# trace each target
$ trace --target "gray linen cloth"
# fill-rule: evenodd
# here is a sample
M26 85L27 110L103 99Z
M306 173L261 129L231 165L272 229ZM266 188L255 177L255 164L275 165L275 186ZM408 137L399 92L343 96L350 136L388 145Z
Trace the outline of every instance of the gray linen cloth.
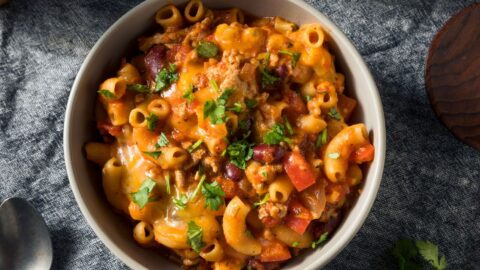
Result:
M480 269L480 153L456 140L436 118L426 97L424 86L424 65L428 47L435 33L449 17L475 1L404 1L374 0L358 1L336 0L309 0L310 4L331 18L351 39L369 66L376 80L384 106L387 128L388 149L383 180L377 199L369 216L361 230L343 252L325 268L330 269L391 269L396 266L389 253L395 241L403 237L428 240L438 244L451 269ZM106 1L84 0L80 1L66 0L10 0L10 4L0 7L0 201L12 196L26 198L42 213L51 232L54 250L53 269L128 269L125 265L108 251L87 224L76 204L68 183L63 156L62 141L64 113L70 89L77 72L87 53L104 31L123 14L141 1L110 0Z

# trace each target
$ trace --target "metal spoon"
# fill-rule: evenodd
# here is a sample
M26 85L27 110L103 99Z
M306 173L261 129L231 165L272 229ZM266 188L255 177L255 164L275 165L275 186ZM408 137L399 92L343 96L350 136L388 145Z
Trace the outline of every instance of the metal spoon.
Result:
M0 269L19 270L50 269L53 254L51 240L46 224L42 217L26 200L18 198L9 198L0 205Z

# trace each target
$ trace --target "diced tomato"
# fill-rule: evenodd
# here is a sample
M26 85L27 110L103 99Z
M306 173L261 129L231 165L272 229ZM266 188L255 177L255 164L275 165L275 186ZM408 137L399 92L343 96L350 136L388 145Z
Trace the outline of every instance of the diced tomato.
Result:
M101 122L97 122L97 127L102 133L102 131L107 133L115 137L121 135L122 131L122 127L120 126L114 126L109 122L103 121L99 121Z
M300 153L296 152L293 152L286 154L283 161L283 165L286 172L292 183L298 191L302 191L315 183L315 174L313 170L310 165Z
M311 212L305 207L297 200L291 200L289 207L289 212L284 221L286 226L287 226L299 234L303 234L312 220Z
M374 159L375 148L372 144L368 144L359 148L351 154L350 159L352 161L358 164L371 161Z
M272 262L283 261L287 260L291 258L291 255L289 250L287 246L281 242L277 240L269 241L271 240L261 239L260 241L262 246L262 250L260 256L260 261L263 262Z

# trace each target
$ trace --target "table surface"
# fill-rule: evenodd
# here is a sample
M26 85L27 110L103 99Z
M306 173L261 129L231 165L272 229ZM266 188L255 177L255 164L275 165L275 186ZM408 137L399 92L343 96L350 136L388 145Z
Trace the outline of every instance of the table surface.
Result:
M345 0L310 0L309 3L328 16L350 37L373 73L384 105L387 131L387 151L384 176L375 204L363 227L343 252L328 265L325 269L391 269L395 267L390 251L396 239L405 238L429 240L438 244L451 269L475 269L480 263L480 153L456 140L434 115L426 96L424 84L424 65L429 45L436 31L454 14L475 1L421 1L417 0L405 1L373 0L353 2ZM79 68L90 49L105 30L123 14L141 1L110 0L106 1L85 0L81 1L65 0L11 0L8 5L0 7L0 201L12 196L27 198L42 214L51 232L54 250L53 269L128 269L125 265L109 252L87 224L76 204L68 183L63 156L62 139L64 113L71 86Z

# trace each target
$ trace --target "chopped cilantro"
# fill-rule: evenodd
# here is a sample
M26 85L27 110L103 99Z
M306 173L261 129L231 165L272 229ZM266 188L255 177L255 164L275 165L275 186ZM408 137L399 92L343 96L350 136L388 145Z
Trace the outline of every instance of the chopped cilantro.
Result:
M257 101L254 99L245 99L245 103L248 109L251 109L257 106Z
M264 59L263 64L262 66L259 66L260 71L262 75L261 80L262 89L263 88L265 88L269 86L273 85L280 80L280 78L273 75L268 72L268 65L270 57L270 52L267 52Z
M103 96L108 99L114 99L116 97L115 94L110 91L106 89L101 89L97 91L97 92Z
M246 162L252 158L253 154L253 149L252 146L254 145L248 142L244 139L241 140L237 141L230 144L227 148L227 153L230 159L230 162L239 168L245 170L246 166Z
M306 95L305 97L305 101L308 103L312 98L310 95Z
M147 152L149 151L144 151L143 153L155 159L159 159L157 158L161 155L161 151L155 151Z
M187 242L195 252L199 253L201 249L205 246L205 244L202 240L203 236L203 231L201 227L197 225L194 221L190 221L189 223L188 221L187 238Z
M341 116L339 112L335 109L337 108L331 108L327 114L331 119L337 120L341 120Z
M300 58L301 54L302 53L297 52L293 52L285 50L280 50L279 53L282 54L288 55L292 58L291 61L292 67L295 67Z
M259 201L254 203L254 205L253 203L254 207L257 207L267 203L267 202L270 198L270 197L269 193L266 193L264 197Z
M171 84L177 81L179 76L176 72L176 65L174 64L169 64L168 68L162 68L160 72L159 71L156 77L156 82L154 92L158 92L163 90Z
M188 152L192 153L193 152L204 142L202 140L198 140L188 148Z
M223 191L218 183L218 182L215 181L210 184L211 183L204 183L201 189L202 194L204 195L206 199L205 204L205 208L210 207L210 209L217 211L221 205L223 204L223 198L225 195L224 191Z
M313 242L312 241L311 247L314 249L319 246L323 244L326 241L328 236L328 232L326 232L320 236L319 239Z
M128 85L127 88L128 90L133 91L140 93L149 93L150 91L150 90L146 85L140 84L130 84L132 85Z
M178 208L181 209L185 209L187 204L189 200L189 199L186 195L182 194L179 197L175 198L173 198L173 201Z
M157 148L167 146L169 143L169 141L165 134L162 132L159 137L156 145L155 145Z
M142 209L148 202L152 201L152 199L148 197L150 196L152 192L154 187L156 186L156 182L151 178L147 177L143 182L137 192L131 193L131 197L133 202L135 203Z
M188 89L182 97L187 100L188 103L191 103L193 101L194 97L193 92L194 94L194 89L193 85L190 85L189 89Z
M156 128L159 120L157 116L153 113L149 113L151 114L146 118L147 123L147 127L150 131L154 131Z
M189 200L194 199L200 190L206 178L205 174L204 176L203 174L197 186L194 191L190 196L188 199Z
M225 89L221 96L216 100L218 101L208 100L204 105L203 111L204 117L206 120L209 116L213 125L224 123L226 120L226 114L225 116L226 108L226 104L229 96L233 93L233 89Z
M199 56L203 58L211 58L217 56L219 49L217 45L213 42L209 41L200 41L197 47L196 46L196 50Z
M265 180L266 178L267 180L268 175L266 171L262 171L261 174Z
M327 140L327 129L325 128L318 136L315 144L316 148L320 148L322 146L326 144Z
M218 93L222 92L221 91L217 83L214 79L211 79L210 82L212 88Z
M285 127L281 124L275 124L270 131L265 134L263 138L264 143L271 145L274 144L278 144L283 141L284 141L290 144L291 140L285 136Z
M292 247L296 247L300 244L298 243L300 242L296 241L292 243Z
M229 111L233 111L238 113L242 112L243 109L241 104L239 102L235 102L232 107L228 108Z

